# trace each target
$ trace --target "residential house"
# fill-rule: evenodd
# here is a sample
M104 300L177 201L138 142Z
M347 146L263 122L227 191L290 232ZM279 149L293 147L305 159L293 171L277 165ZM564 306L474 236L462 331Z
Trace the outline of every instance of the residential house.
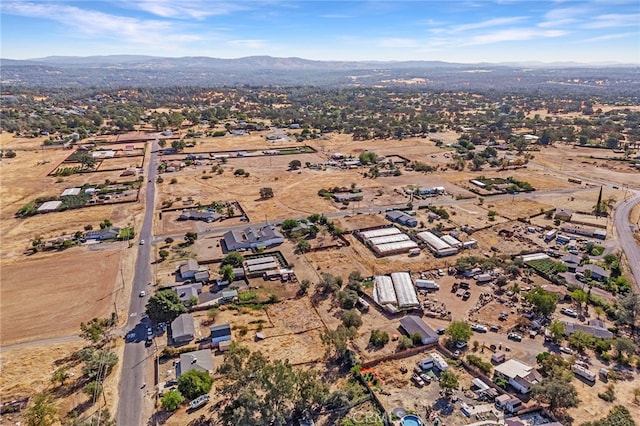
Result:
M510 359L504 363L496 366L495 369L495 375L503 378L507 380L509 384L519 392L525 394L530 392L533 386L541 381L542 377L535 368L527 365L515 359Z
M497 407L504 410L509 413L514 413L518 411L522 406L522 401L519 399L508 394L504 394L497 397L495 401Z
M245 250L262 247L268 247L284 243L284 236L272 225L267 225L259 226L253 225L241 230L233 230L224 234L224 242L228 251Z
M361 192L357 193L345 192L341 193L334 193L333 196L335 202L343 202L360 201L364 198Z
M406 334L410 336L414 334L420 334L422 344L426 345L427 344L437 343L439 338L436 332L424 322L420 317L413 315L408 315L400 320L400 327Z
M199 265L196 259L188 259L185 263L181 264L179 269L180 275L184 280L189 279L193 279L198 271L199 273Z
M587 265L581 266L576 268L576 275L581 274L584 276L584 272L588 270L591 274L591 278L598 281L605 281L609 279L610 275L608 271L598 265L588 264Z
M575 272L577 267L580 266L581 259L579 255L570 254L563 257L562 261L566 267L567 266L569 272Z
M417 226L418 222L414 217L407 214L401 211L393 210L386 213L386 218L391 221L398 223L405 226L412 227Z
M211 336L211 342L213 345L217 345L221 342L228 341L232 340L231 326L227 323L228 324L223 324L215 326L210 327Z
M198 282L193 284L177 286L174 288L178 295L178 296L182 302L188 302L194 297L197 299L202 290L202 283Z
M209 211L185 210L179 216L178 220L198 220L203 221L207 223L211 223L218 220L222 219L222 215L216 212Z
M213 370L213 361L211 351L207 349L184 353L180 355L179 361L176 367L176 371L178 379L183 374L191 370L204 371L210 374Z
M121 229L120 227L110 226L103 229L92 231L87 232L85 235L85 240L97 240L102 241L106 240L115 239L120 235Z
M230 290L226 291L223 291L222 294L221 298L219 300L220 303L230 302L238 298L238 291L236 290Z
M554 219L558 219L564 221L570 221L573 214L573 211L568 209L558 208L560 209L556 209L554 215Z
M575 332L579 330L592 335L597 338L610 339L614 337L614 334L606 328L606 326L603 321L595 319L591 319L586 325L584 324L565 322L565 327L566 333L569 337Z
M208 282L210 278L210 274L208 270L205 270L197 272L194 275L194 281L202 283L208 283Z
M171 332L172 340L174 345L179 345L188 343L195 338L195 330L194 321L192 315L188 313L184 313L179 316L173 321L171 323Z

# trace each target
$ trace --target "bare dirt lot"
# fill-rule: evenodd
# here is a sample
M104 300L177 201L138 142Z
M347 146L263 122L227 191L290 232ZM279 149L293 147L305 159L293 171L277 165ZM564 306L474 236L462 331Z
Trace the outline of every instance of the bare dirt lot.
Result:
M89 320L94 317L107 316L112 312L116 293L116 280L123 251L85 252L82 247L65 253L26 260L15 264L3 266L2 270L1 305L1 343L5 345L42 338L48 338L78 333L80 322Z

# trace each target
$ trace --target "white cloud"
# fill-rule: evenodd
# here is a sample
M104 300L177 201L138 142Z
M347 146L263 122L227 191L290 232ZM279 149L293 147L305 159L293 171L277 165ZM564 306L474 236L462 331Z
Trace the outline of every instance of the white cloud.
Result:
M246 9L239 3L192 1L166 0L143 0L139 1L129 1L123 2L123 6L140 10L165 18L188 19L195 19L200 20L210 16L214 16L225 15Z
M229 41L229 44L239 47L253 49L263 49L267 47L267 44L265 40L249 39L243 40L233 40Z
M63 5L55 3L9 2L2 2L2 13L34 18L51 20L61 23L67 28L74 30L79 35L117 39L130 43L151 46L161 46L166 43L175 42L190 42L200 40L200 35L178 32L176 27L170 22L158 20L143 20L130 17L113 15L94 10L82 9L75 6Z
M504 18L494 18L489 20L473 23L458 25L452 27L447 31L458 32L500 26L507 25L519 22L528 18L524 17L506 17Z
M556 21L568 19L575 19L579 15L583 15L589 12L591 9L587 7L569 7L563 8L553 9L549 11L544 15L547 21Z
M515 28L478 35L471 37L466 44L471 45L479 45L513 41L519 41L528 40L536 38L553 38L562 36L568 34L568 31L558 30L542 30L522 28Z
M640 14L606 14L597 16L590 22L582 26L585 28L591 29L606 28L628 26L637 26L640 21Z
M627 32L625 33L609 34L590 38L582 40L582 42L589 42L587 43L604 41L617 39L631 37L637 37L639 33L635 32Z
M537 26L542 28L557 27L563 27L565 26L574 24L578 22L578 19L567 18L565 19L561 19L544 21L538 24Z

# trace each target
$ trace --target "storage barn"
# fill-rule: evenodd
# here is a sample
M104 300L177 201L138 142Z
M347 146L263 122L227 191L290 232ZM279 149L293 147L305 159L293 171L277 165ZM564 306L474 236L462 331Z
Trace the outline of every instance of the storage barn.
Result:
M373 297L376 302L381 305L392 304L396 306L398 302L391 277L387 276L374 276L374 286Z
M411 308L420 306L419 300L418 300L415 288L412 282L410 274L407 272L396 272L391 274L391 278L398 303L398 308Z

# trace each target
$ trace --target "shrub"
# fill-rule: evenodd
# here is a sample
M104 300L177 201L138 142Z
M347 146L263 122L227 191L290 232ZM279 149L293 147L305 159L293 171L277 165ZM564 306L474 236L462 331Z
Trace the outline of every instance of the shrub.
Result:
M389 340L389 336L386 332L375 329L371 331L371 335L369 341L370 344L374 347L383 347L387 344Z

